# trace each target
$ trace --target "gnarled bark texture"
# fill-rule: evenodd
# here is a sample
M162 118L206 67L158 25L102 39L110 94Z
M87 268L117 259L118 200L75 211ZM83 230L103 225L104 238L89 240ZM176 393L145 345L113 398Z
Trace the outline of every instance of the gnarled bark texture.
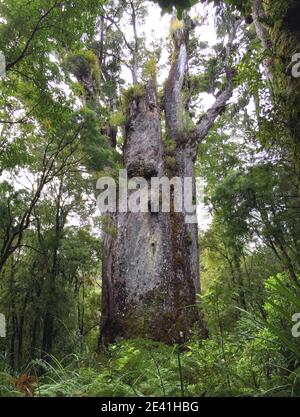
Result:
M148 337L167 342L174 342L189 335L198 319L198 311L195 306L196 298L195 278L191 273L189 264L185 259L189 244L184 242L185 230L181 227L185 216L178 213L120 213L116 214L116 237L106 236L104 242L105 261L103 271L103 283L102 340L105 344L118 336L131 337ZM162 177L164 173L163 148L161 129L160 111L155 89L155 82L149 82L145 88L143 96L133 98L128 110L128 121L126 129L126 140L124 152L125 164L129 177L142 177L150 181L151 177Z
M101 333L101 342L106 344L118 337L147 337L170 343L186 340L195 328L204 334L204 324L197 302L197 295L200 291L197 224L188 224L187 219L191 216L196 215L195 211L178 213L174 211L174 196L171 188L171 213L126 213L118 212L114 217L115 235L104 235L104 246ZM169 177L190 177L194 178L193 189L194 198L196 192L194 167L197 143L203 139L216 118L223 110L233 91L232 73L228 72L228 83L206 115L192 132L184 132L182 92L188 59L188 40L192 22L188 19L174 35L174 55L164 94L164 105L166 125L166 137L174 143L173 165L171 171L165 169L160 110L154 81L150 81L145 87L142 95L134 96L129 103L124 151L124 161L129 177L144 177L150 185L150 177L162 177L167 173Z

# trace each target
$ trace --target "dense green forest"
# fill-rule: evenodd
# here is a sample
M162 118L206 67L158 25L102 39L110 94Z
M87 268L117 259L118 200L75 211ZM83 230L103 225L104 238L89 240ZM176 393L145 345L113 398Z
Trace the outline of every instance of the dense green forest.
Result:
M61 397L111 396L196 397L231 396L300 397L300 0L65 0L1 0L0 7L0 390L1 397L30 396ZM101 213L97 206L99 178L108 177L118 180L119 171L126 168L130 177L171 177L193 178L193 201L196 197L195 177L204 179L204 200L198 211L198 224L185 224L186 214L174 210L174 186L171 190L171 213L123 213L119 206L116 213Z

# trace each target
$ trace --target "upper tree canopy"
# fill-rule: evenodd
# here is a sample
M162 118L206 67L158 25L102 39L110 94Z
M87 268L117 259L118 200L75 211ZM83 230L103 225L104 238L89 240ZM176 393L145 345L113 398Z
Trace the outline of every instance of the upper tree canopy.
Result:
M219 0L151 0L154 2L159 4L162 9L166 12L172 12L173 7L175 7L177 11L178 18L181 18L184 10L187 10L198 3L213 2L217 5L223 2ZM224 3L231 4L235 6L244 14L250 13L250 8L251 4L250 0L225 0Z

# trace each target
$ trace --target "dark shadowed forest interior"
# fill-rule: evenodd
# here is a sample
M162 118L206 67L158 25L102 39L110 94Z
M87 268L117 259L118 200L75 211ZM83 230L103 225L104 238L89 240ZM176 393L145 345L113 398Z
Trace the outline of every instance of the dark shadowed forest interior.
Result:
M279 397L300 397L300 0L1 0L0 5L0 397ZM129 210L122 199L123 172L131 186L138 179L138 188L126 187L131 204L147 210ZM191 203L179 210L178 196L184 192L189 178ZM113 203L114 210L99 208L100 200ZM163 178L169 182L169 187L158 186ZM158 187L156 195L152 186L157 179ZM106 188L100 185L109 177ZM115 191L115 201L109 183Z

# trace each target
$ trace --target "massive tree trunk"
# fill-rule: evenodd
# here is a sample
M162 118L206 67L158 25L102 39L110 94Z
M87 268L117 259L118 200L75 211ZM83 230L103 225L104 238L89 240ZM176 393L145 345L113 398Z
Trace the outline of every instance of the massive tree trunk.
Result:
M117 213L116 218L116 238L106 235L104 242L103 287L102 302L102 342L106 343L113 340L118 336L129 337L148 337L167 342L175 342L189 336L199 319L196 298L195 276L191 273L190 264L186 258L190 250L190 242L187 238L187 231L184 225L184 213L148 213ZM157 99L155 82L151 81L145 86L143 96L133 97L129 105L124 154L124 161L129 177L143 177L150 183L152 177L160 177L164 175L163 147L159 104Z
M200 290L197 223L189 223L189 219L196 216L195 209L190 212L174 212L174 193L171 187L171 213L118 213L110 218L114 228L113 233L105 233L103 247L103 270L101 340L104 345L119 337L147 337L170 343L186 340L195 329L204 335L204 324L197 301L197 294ZM224 89L218 96L215 102L193 131L185 132L183 128L183 114L182 91L188 60L188 40L192 22L188 19L174 35L174 54L169 76L165 88L164 103L167 139L173 143L174 151L173 155L174 165L167 169L165 165L161 127L160 106L157 98L155 82L151 80L143 89L143 94L132 95L128 108L125 145L124 150L124 163L130 177L143 177L150 183L151 177L161 177L166 174L170 177L193 177L193 192L194 198L196 193L194 163L195 165L197 143L205 137L217 116L222 112L233 91L232 71L227 71L228 82Z

